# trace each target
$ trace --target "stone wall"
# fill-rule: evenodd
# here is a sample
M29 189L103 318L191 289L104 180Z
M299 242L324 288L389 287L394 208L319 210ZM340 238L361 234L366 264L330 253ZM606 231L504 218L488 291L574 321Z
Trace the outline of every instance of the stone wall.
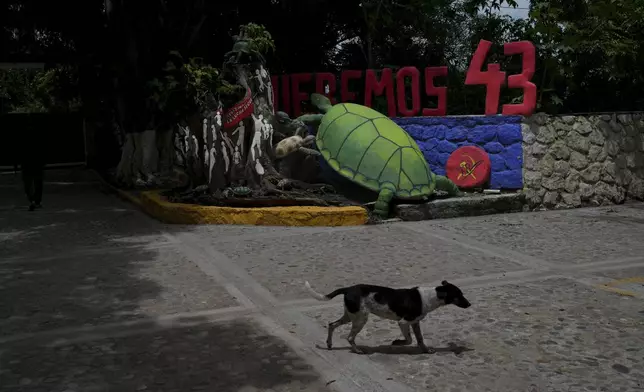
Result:
M490 189L521 189L523 185L522 171L523 161L521 117L517 116L459 116L457 117L424 117L392 118L396 123L406 130L417 143L422 151L432 171L437 174L445 175L445 165L451 153L459 147L469 145L474 145L482 148L489 154L491 166Z
M628 199L644 200L644 117L642 113L603 115L573 116L551 116L540 113L524 119L522 125L524 160L524 191L528 205L532 209L570 208L588 205L603 205L621 203Z

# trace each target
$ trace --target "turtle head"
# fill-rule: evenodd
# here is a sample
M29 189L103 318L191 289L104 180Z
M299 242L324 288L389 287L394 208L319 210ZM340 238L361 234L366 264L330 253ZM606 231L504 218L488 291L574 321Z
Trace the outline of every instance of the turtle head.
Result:
M290 154L298 149L303 143L302 137L298 136L292 136L286 138L281 141L275 146L274 151L276 158L282 158Z
M314 94L311 94L311 100L312 104L318 108L322 113L326 113L332 106L331 101L325 96L321 94L316 93L312 93Z
M302 142L302 145L307 146L308 146L312 145L316 138L314 135L309 135L305 137Z
M286 135L296 135L305 134L307 127L305 123L298 118L296 119L291 119L289 115L282 111L278 111L275 115L276 122L278 127L280 128L280 132Z
M286 113L282 111L277 111L275 115L275 117L278 123L282 124L286 124L291 122L290 116Z

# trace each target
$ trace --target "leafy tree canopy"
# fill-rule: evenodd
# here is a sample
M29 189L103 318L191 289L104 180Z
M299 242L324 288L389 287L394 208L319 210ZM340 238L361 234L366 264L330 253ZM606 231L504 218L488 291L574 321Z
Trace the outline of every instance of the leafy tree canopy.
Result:
M64 0L56 2L41 0L9 0L0 5L0 61L47 61L50 65L65 64L61 68L30 79L21 89L15 81L25 79L26 72L5 72L0 87L4 108L74 109L82 99L84 109L91 115L101 112L101 106L120 107L123 127L140 128L155 121L157 114L149 102L171 102L158 89L167 82L169 53L179 53L192 99L204 99L203 86L224 88L217 75L239 29L244 24L247 34L255 36L256 49L263 52L273 74L403 66L449 65L449 114L481 113L483 106L484 89L463 85L464 73L479 39L488 39L496 44L487 61L501 62L507 74L520 72L520 59L503 57L499 46L504 42L525 39L535 42L538 52L537 71L533 80L539 88L539 109L553 113L641 109L644 102L644 4L641 0L554 1L550 0L532 0L529 20L515 20L497 13L500 8L518 6L514 0L468 0L457 2L446 0L240 0L235 2L215 2L203 0ZM506 103L519 98L521 91L504 89L502 100Z

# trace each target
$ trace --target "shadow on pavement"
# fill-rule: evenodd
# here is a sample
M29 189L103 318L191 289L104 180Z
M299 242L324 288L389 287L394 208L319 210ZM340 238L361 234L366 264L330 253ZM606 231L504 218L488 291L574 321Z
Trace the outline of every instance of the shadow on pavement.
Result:
M429 354L422 351L423 350L414 344L407 346L381 345L377 346L369 346L357 345L358 348L362 350L366 354L372 354L403 355L422 355ZM458 345L454 343L448 343L448 347L433 347L436 352L435 354L441 354L452 353L456 355L459 355L466 352L475 350L462 345ZM334 347L330 350L350 351L352 347L348 346L343 347ZM316 348L323 350L328 350L327 348L321 345L316 345Z
M168 330L159 333L96 341L58 347L34 348L21 348L3 356L4 367L9 373L0 377L3 381L0 390L18 390L28 392L73 390L80 391L200 391L204 390L223 392L266 390L279 391L320 391L325 389L316 381L318 377L309 366L286 348L281 341L266 335L248 322L235 321L222 325L207 325L193 328Z
M205 317L190 317L191 327L169 329L159 326L154 316L178 312L212 309L210 301L225 296L216 290L217 284L201 273L193 263L177 255L162 233L182 229L155 222L124 202L102 192L99 183L84 171L46 172L44 209L33 212L25 211L20 176L0 175L0 391L183 391L326 390L318 381L318 375L280 340L266 333L251 321L242 319L209 323ZM86 340L70 331L65 338L72 340L64 344L43 340L42 335L61 328L90 327L133 320L142 322L134 335L131 326L112 325L109 338L98 335ZM221 307L239 305L233 301ZM151 330L140 333L144 327Z
M154 281L141 272L158 258L161 231L152 223L125 204L101 193L96 182L78 180L79 173L54 171L46 173L45 193L43 199L44 209L28 213L24 208L0 210L0 320L0 337L55 328L78 326L129 320L141 317L136 308L141 301L158 297L163 289ZM0 179L2 187L0 206L19 205L24 199L19 177L3 175Z

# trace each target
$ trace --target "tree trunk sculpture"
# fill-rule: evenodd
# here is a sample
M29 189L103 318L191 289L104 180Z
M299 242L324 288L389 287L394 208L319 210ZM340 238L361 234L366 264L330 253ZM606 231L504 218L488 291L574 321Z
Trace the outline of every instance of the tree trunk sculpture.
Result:
M275 129L283 130L276 121L273 99L274 94L270 75L260 54L247 49L243 36L235 44L224 61L222 76L229 84L239 86L248 94L242 101L234 104L228 96L220 97L214 109L192 116L176 126L170 137L161 138L159 131L148 131L127 136L118 170L118 178L129 184L162 186L166 175L157 175L160 169L167 171L178 168L189 178L187 188L209 188L212 193L232 188L248 188L261 195L275 191L283 176L276 170L273 146L286 136Z

